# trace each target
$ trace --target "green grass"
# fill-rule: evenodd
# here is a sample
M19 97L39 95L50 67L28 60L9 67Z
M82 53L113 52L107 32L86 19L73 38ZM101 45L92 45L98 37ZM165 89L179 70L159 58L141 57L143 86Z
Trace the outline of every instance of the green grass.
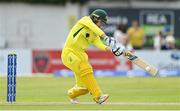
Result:
M17 82L17 99L16 103L11 104L6 102L6 77L0 77L0 110L28 110L54 110L52 109L61 110L69 110L74 109L78 110L82 109L93 110L97 109L106 110L134 109L138 110L142 109L143 110L147 109L148 110L153 110L157 109L162 110L166 110L171 109L176 110L180 110L180 77L156 78L123 78L119 77L97 78L98 82L104 92L109 94L110 97L107 103L102 105L98 105L93 102L91 95L88 94L84 96L79 97L80 104L76 105L69 104L67 95L66 94L67 90L74 85L74 78L66 78L44 77L18 77Z

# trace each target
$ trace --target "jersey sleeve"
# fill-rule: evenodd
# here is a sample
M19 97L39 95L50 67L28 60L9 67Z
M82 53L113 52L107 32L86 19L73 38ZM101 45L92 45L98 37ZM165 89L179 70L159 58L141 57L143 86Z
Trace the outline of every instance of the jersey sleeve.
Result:
M93 45L100 49L105 51L106 50L108 46L104 45L100 38L101 37L95 37L97 38L93 41Z
M101 36L105 34L96 24L95 25L90 18L86 19L79 22L84 25L94 32L96 35L97 36L101 37Z

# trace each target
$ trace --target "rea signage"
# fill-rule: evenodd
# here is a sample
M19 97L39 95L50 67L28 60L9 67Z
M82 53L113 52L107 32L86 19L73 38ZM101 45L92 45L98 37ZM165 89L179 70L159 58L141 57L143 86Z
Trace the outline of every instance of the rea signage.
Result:
M158 25L162 24L167 25L173 25L174 21L173 23L174 15L175 14L171 11L141 11L140 14L140 19L143 25L144 24L149 24Z

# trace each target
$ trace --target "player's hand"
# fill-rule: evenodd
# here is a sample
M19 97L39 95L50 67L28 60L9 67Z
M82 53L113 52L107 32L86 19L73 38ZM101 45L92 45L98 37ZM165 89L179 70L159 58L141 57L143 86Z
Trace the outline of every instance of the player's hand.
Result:
M119 56L122 55L125 51L125 47L122 45L118 45L120 46L116 46L112 48L112 51L115 56Z

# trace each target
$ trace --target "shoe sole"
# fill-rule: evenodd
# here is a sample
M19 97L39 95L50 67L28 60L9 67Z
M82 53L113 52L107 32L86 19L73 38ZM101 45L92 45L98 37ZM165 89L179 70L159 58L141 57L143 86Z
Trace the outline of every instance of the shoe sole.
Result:
M76 100L77 101L70 99L70 103L73 104L77 104L80 103Z
M105 102L109 97L109 95L100 103L97 104L101 104Z

